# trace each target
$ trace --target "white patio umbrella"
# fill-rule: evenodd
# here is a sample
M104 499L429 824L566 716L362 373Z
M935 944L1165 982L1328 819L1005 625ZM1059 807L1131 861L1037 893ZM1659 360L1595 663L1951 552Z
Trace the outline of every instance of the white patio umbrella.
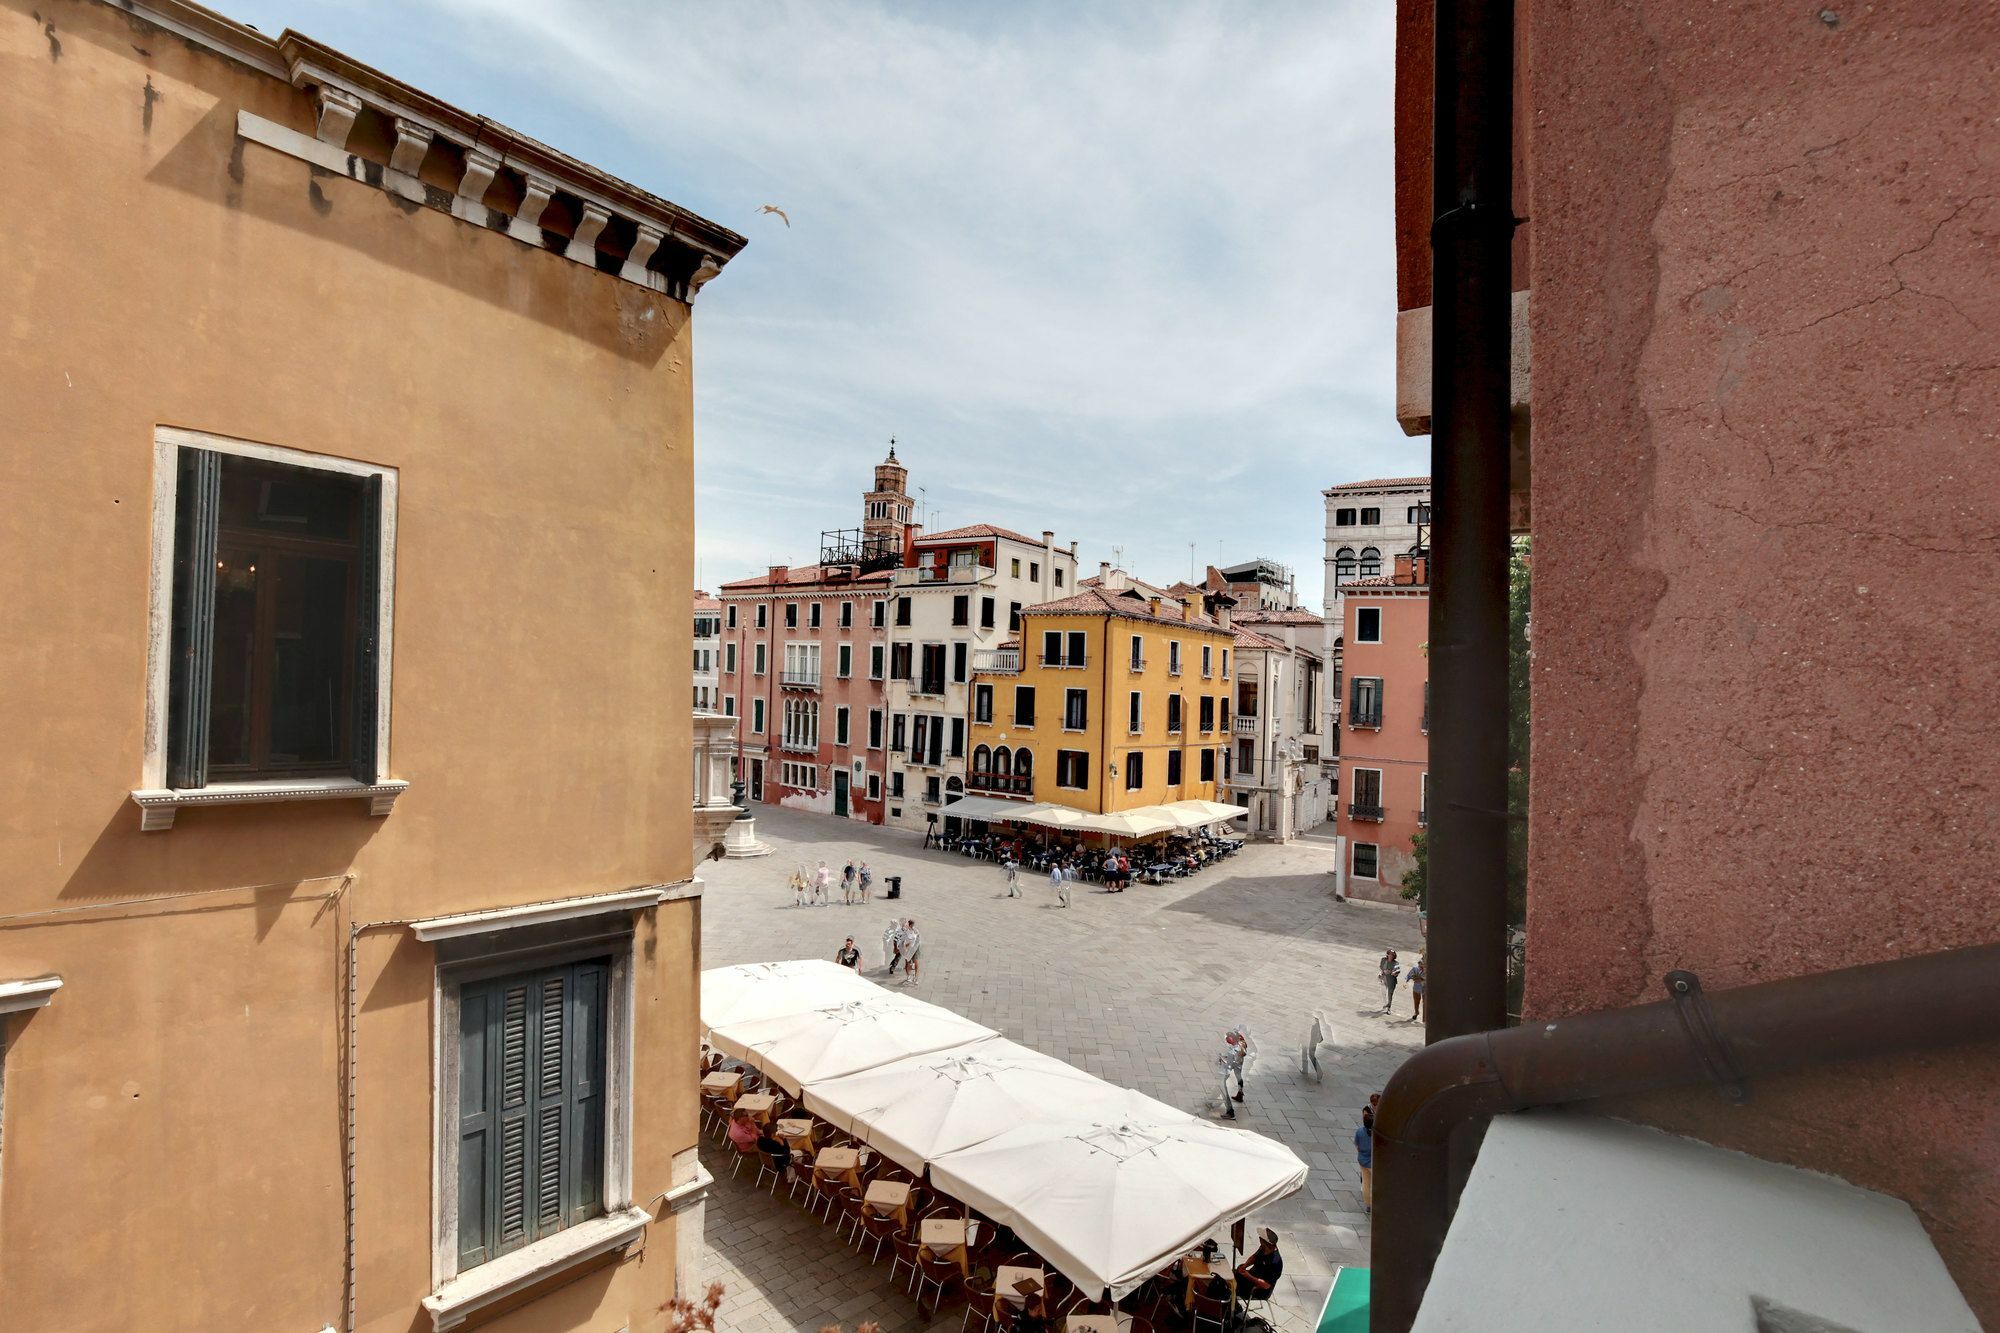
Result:
M804 1094L806 1108L838 1127L854 1133L915 1174L943 1153L970 1147L1025 1124L1049 1119L1073 1125L1097 1108L1122 1101L1126 1091L1057 1059L998 1036L987 1040L888 1063L860 1073L808 1084Z
M1122 1298L1221 1224L1232 1222L1299 1190L1307 1179L1307 1165L1286 1146L1252 1132L1223 1127L1122 1089L1118 1100L1092 1108L1071 1125L1039 1121L932 1160L931 1179L941 1189L1014 1229L1024 1242L1084 1290Z
M763 1071L794 1096L806 1085L863 1071L906 1057L961 1046L998 1034L951 1011L870 986L872 993L818 1009L711 1027L709 1040L716 1048Z
M1070 827L1125 837L1140 838L1171 831L1182 826L1175 818L1165 814L1157 807L1144 807L1128 811L1087 815Z
M824 959L799 959L707 969L700 976L700 1023L705 1029L805 1012L850 1000L882 994L881 989L855 972Z
M1179 821L1183 827L1197 827L1239 817L1249 813L1247 807L1206 800L1192 799L1167 804L1156 808L1162 813Z

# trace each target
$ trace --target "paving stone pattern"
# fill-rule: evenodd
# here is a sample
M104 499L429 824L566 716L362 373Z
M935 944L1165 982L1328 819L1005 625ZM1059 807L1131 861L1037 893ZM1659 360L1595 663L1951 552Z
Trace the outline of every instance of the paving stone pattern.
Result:
M1339 1265L1367 1263L1368 1234L1351 1140L1363 1104L1421 1039L1401 989L1394 1021L1381 1017L1375 965L1383 949L1395 946L1407 966L1422 946L1415 914L1395 906L1333 901L1330 839L1309 837L1287 846L1256 844L1189 879L1107 895L1079 881L1069 909L1058 908L1045 877L1022 873L1022 900L1005 899L998 866L929 850L907 834L817 815L759 808L756 829L774 856L705 865L701 967L833 954L848 933L861 945L871 975L883 980L880 938L892 914L915 918L923 937L921 981L909 993L951 1008L1018 1041L1190 1112L1220 1116L1216 1054L1227 1026L1247 1023L1258 1051L1236 1125L1283 1140L1311 1167L1306 1188L1251 1220L1278 1229L1287 1268L1274 1304L1281 1329L1309 1329ZM803 1209L750 1188L750 1170L731 1180L732 1157L707 1138L702 1156L718 1180L707 1210L708 1273L727 1287L721 1326L732 1331L816 1329L826 1322L880 1321L885 1332L926 1327L907 1292L888 1282L889 1260L873 1266ZM795 908L787 882L793 867L823 859L836 880L831 906ZM1299 1073L1299 1049L1313 1009L1324 1010L1334 1027L1319 1081ZM866 907L840 904L837 877L848 858L865 859L876 874L876 899ZM891 904L880 897L883 878L903 875L903 898ZM949 1305L936 1325L955 1328L960 1312Z

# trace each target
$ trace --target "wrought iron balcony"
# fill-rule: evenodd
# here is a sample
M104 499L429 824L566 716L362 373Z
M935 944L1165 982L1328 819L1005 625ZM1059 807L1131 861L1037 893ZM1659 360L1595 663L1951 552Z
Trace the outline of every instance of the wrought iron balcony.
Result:
M1032 788L1031 776L1009 775L999 775L983 772L968 773L966 781L969 790L1007 794L1030 795Z
M1380 822L1384 819L1384 807L1378 804L1365 804L1358 802L1351 802L1348 807L1350 820Z
M1147 662L1143 656L1130 658L1128 661L1128 671L1136 673L1143 672L1146 668Z
M1382 724L1382 714L1379 707L1371 710L1355 710L1347 720L1347 724L1350 729L1380 729Z
M799 671L785 670L781 676L781 685L786 688L793 688L818 690L821 683L821 674L817 671Z
M1087 655L1044 655L1039 660L1040 665L1046 668L1071 669L1081 669L1087 666Z

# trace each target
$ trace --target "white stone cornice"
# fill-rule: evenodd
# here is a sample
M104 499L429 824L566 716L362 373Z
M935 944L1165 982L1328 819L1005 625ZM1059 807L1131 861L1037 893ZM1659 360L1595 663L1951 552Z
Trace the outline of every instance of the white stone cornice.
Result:
M164 831L172 828L180 808L210 805L238 805L350 799L367 800L371 817L386 817L409 784L401 780L388 780L371 784L339 778L272 782L221 783L198 789L136 789L129 794L141 811L141 831Z
M48 976L26 980L0 982L0 1015L39 1008L48 1004L63 983L59 976Z
M655 885L633 889L432 918L409 923L411 932L421 941L428 942L614 912L639 910L657 905L682 885Z
M456 194L477 204L481 200L502 164L498 155L477 147L468 147L464 152L465 170L456 190Z
M316 133L320 140L341 149L345 148L350 132L362 106L359 98L341 89L323 86L318 89L319 109Z
M576 224L575 231L567 250L568 257L575 261L589 263L594 262L596 241L609 221L610 214L604 209L586 202Z
M396 140L390 163L391 169L410 175L416 174L435 136L434 129L400 116L395 118Z

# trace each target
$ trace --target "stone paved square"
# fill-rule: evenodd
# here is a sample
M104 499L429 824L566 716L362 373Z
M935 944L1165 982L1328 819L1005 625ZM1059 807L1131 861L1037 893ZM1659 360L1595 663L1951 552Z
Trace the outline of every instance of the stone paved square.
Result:
M1400 989L1394 1022L1377 1015L1376 958L1391 946L1409 963L1422 946L1415 913L1393 906L1333 901L1330 836L1284 845L1256 844L1188 879L1109 895L1079 881L1069 910L1058 908L1043 877L1022 874L1023 899L1007 900L998 866L932 850L900 831L759 806L756 829L773 856L705 864L701 967L832 954L851 933L863 950L870 976L882 980L881 936L892 915L915 918L923 936L923 975L912 995L951 1008L1018 1041L1193 1113L1218 1114L1215 1053L1229 1024L1246 1022L1259 1051L1237 1125L1283 1140L1311 1167L1306 1188L1252 1219L1278 1229L1286 1266L1275 1304L1280 1328L1308 1328L1340 1264L1366 1264L1368 1231L1351 1144L1363 1104L1422 1038ZM705 1137L703 1159L718 1179L707 1210L708 1279L726 1284L722 1326L731 1330L817 1329L823 1322L876 1318L886 1332L924 1327L907 1292L888 1281L889 1260L873 1266L800 1208L730 1177L732 1156ZM795 866L825 859L835 879L832 906L795 908L787 881ZM1333 1042L1321 1051L1322 1081L1299 1074L1299 1047L1315 1007L1333 1022ZM876 874L876 897L867 907L840 904L837 877L849 856L866 861ZM886 875L903 875L903 898L885 903L880 892ZM960 1312L949 1306L936 1324L955 1327Z

